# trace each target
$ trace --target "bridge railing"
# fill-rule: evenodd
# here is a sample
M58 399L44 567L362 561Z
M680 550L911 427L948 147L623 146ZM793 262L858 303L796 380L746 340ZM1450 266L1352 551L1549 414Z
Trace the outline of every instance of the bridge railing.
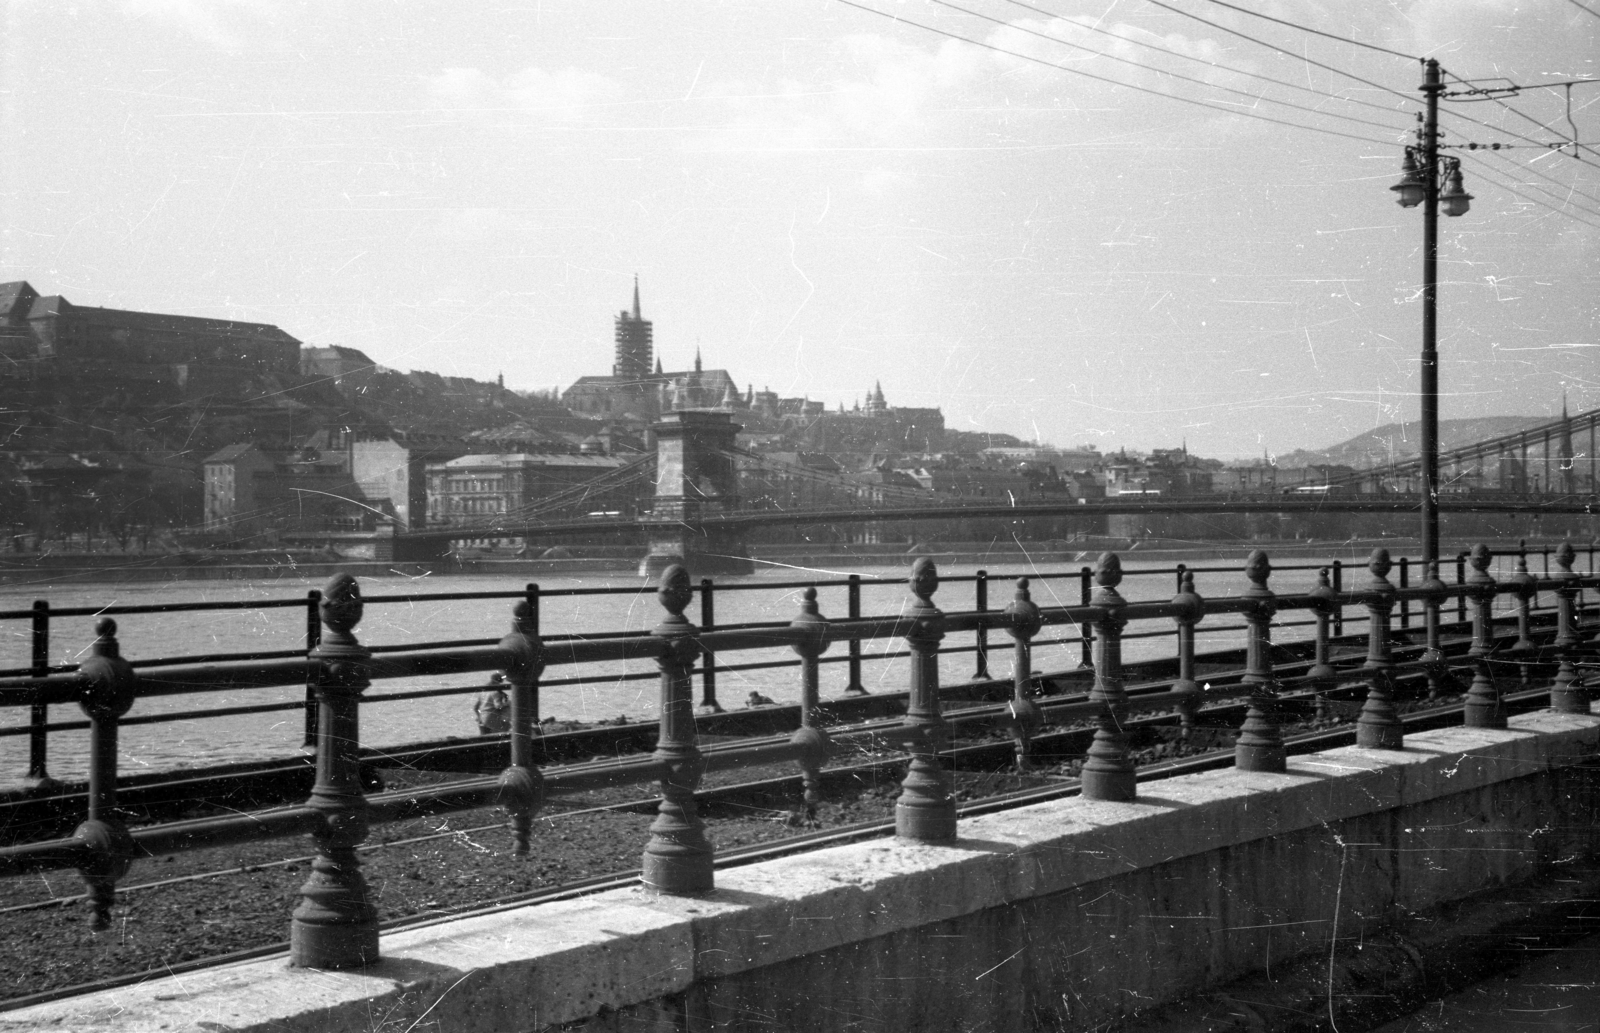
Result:
M38 600L27 610L0 611L0 620L27 622L32 665L0 671L0 678L38 678L76 671L78 664L50 662L56 622L84 617L141 615L187 615L222 612L302 610L305 614L303 648L205 653L132 660L135 670L251 662L299 664L303 667L321 638L320 592L312 590L304 598L52 608L48 600ZM696 589L700 627L718 628L718 599L754 592L793 592L807 587L845 591L845 617L860 618L864 590L904 585L906 578L864 578L852 575L833 580L718 582L703 578ZM50 720L50 694L42 692L21 704L27 715L26 723L0 726L0 741L26 739L28 783L49 788L49 736L87 731L91 723L83 719ZM368 605L427 606L458 601L528 600L536 609L548 601L612 595L635 596L640 590L636 586L545 589L531 583L519 591L387 593L366 599ZM123 720L124 727L302 710L301 745L308 750L315 745L318 705L308 673L302 700L258 702L142 714ZM694 671L701 683L701 709L721 712L718 678L799 665L794 658L730 662L713 650L704 651ZM900 661L910 654L906 647L865 650L872 638L851 637L843 654L822 658L822 665L847 664L845 695L866 695L864 664ZM142 695L203 695L246 685L227 679L213 666L212 679L148 680ZM586 671L544 682L546 688L593 687L653 679L651 671ZM369 698L368 703L386 706L416 700L481 693L487 686L476 683L392 691ZM989 628L979 623L968 645L942 641L940 655L974 654L973 681L989 680ZM1082 668L1092 667L1093 622L1068 622L1066 635L1042 639L1033 645L1074 648ZM1088 605L1092 592L1092 570L1085 566L1075 570L1036 572L1030 575L1035 586L1061 583L1077 594L1079 604ZM980 572L941 579L946 586L972 584L974 610L986 610L990 586L1000 589L1020 575ZM1490 553L1497 559L1534 559L1548 574L1554 549L1524 547ZM1306 572L1328 567L1336 593L1344 587L1344 563L1334 559L1327 563L1293 564L1277 568L1282 572ZM1147 622L1123 634L1124 642L1177 636L1174 626ZM1232 622L1197 627L1194 633L1212 641L1248 632L1246 623ZM1171 578L1176 590L1188 568L1179 563L1175 568L1127 571L1127 576L1153 580ZM1366 621L1365 611L1339 606L1332 615L1334 635L1344 635L1346 623ZM1411 632L1414 602L1403 595L1399 603L1398 631ZM1311 618L1278 621L1277 628L1299 634L1316 623ZM1418 563L1399 558L1399 587L1406 588ZM371 646L376 655L420 648L415 644ZM1455 583L1465 583L1467 566L1464 552L1455 559ZM439 646L494 645L495 638L434 643ZM1225 573L1234 568L1212 565L1192 568L1199 575ZM1467 621L1465 595L1458 595L1456 622ZM626 632L583 634L584 639L625 636ZM1548 595L1534 598L1536 610L1554 604ZM556 643L573 636L546 635L545 642ZM1594 549L1590 547L1588 566L1594 571Z
M1084 799L1123 802L1138 795L1126 716L1134 710L1170 710L1190 724L1203 703L1243 696L1248 707L1233 750L1238 768L1284 771L1287 753L1278 720L1287 697L1303 691L1317 698L1346 683L1365 689L1356 742L1371 748L1399 748L1403 735L1393 697L1400 679L1425 678L1433 696L1460 691L1441 633L1446 605L1463 598L1472 610L1473 634L1463 657L1474 671L1462 712L1469 727L1505 727L1497 667L1554 667L1550 704L1560 711L1589 713L1590 695L1577 666L1596 651L1579 625L1577 597L1600 579L1572 571L1573 549L1559 549L1552 577L1534 577L1523 559L1506 581L1489 575L1493 556L1481 545L1469 557L1471 573L1457 586L1431 576L1402 589L1387 578L1394 567L1385 549L1375 550L1360 583L1338 591L1326 572L1310 592L1279 595L1268 586L1274 569L1265 553L1253 552L1243 568L1248 585L1236 596L1204 599L1186 570L1172 599L1130 603L1117 590L1125 578L1118 555L1104 553L1092 573L1094 588L1088 604L1038 606L1024 577L1005 608L943 613L933 601L941 582L932 560L919 559L907 580L911 596L897 613L831 621L821 614L814 587L804 590L799 614L785 625L703 630L686 617L695 589L681 566L667 570L656 593L665 613L652 631L551 641L542 638L536 599L517 599L509 633L490 645L436 645L376 654L356 639L365 606L356 579L343 573L330 581L318 600L322 632L309 661L271 657L140 671L121 655L115 619L101 616L90 655L75 671L0 681L0 704L77 702L91 721L89 817L71 837L0 848L0 876L76 867L88 886L95 928L107 927L118 881L137 857L294 835L311 835L318 853L290 922L291 964L317 968L355 967L378 959L378 917L355 855L372 822L494 806L509 812L515 853L531 852L532 817L548 794L653 780L661 785L658 814L642 854L643 883L656 892L691 895L713 889L715 854L696 809L695 792L707 771L786 761L801 768L807 805L816 803L820 773L839 741L849 737L896 743L909 760L896 808L896 834L909 842L941 843L957 837L957 817L951 777L939 760L953 725L1004 715L1014 733L1019 766L1029 765L1030 741L1046 721L1087 721L1096 728L1079 775ZM118 730L140 696L198 686L297 684L308 675L317 699L316 783L304 804L130 829L117 809ZM362 694L376 679L503 669L512 685L508 765L498 776L403 791L364 795L358 771ZM540 770L534 760L534 705L544 672L555 667L634 658L653 659L660 682L660 723L656 750L648 756ZM700 654L790 648L800 659L800 727L792 733L699 748L690 675ZM903 718L828 730L818 691L818 660L836 641L901 638L910 656L908 708ZM1012 699L998 708L942 712L937 653L946 634L980 629L1010 636L1014 653ZM1037 696L1029 652L1042 629L1066 624L1093 625L1093 685L1086 696ZM1122 660L1124 628L1134 620L1171 620L1177 631L1177 678L1129 692ZM1195 680L1195 630L1208 617L1242 617L1247 629L1246 662L1237 683L1203 687ZM1292 610L1310 614L1316 628L1314 663L1288 676L1273 663L1272 628ZM1348 604L1367 610L1366 652L1356 668L1338 666L1331 652L1333 614ZM1391 636L1396 605L1403 600L1421 608L1426 641L1416 656L1397 654ZM1540 591L1556 598L1555 639L1541 643L1531 602ZM1503 595L1515 601L1515 632L1509 643L1495 637L1495 600Z

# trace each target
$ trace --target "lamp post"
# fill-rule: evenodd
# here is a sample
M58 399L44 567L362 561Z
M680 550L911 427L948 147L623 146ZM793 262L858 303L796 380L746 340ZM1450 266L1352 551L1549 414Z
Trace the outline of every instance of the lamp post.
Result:
M1425 65L1425 80L1421 87L1427 104L1416 145L1406 146L1402 179L1392 187L1402 208L1424 206L1423 337L1421 357L1420 424L1422 519L1422 548L1425 577L1438 559L1438 361L1436 345L1437 261L1438 212L1442 206L1447 216L1456 217L1468 212L1472 197L1464 191L1459 159L1439 156L1438 103L1441 87L1439 62L1430 58Z

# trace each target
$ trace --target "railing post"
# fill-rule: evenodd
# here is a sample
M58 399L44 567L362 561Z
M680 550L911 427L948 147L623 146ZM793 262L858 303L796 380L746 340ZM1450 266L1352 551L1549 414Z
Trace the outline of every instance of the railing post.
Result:
M694 795L705 766L698 745L693 706L692 669L699 652L695 627L682 613L694 597L686 568L675 564L662 573L657 596L667 615L652 632L661 640L658 655L660 674L660 730L654 757L665 769L660 785L662 797L643 857L642 882L651 890L672 895L709 892L714 886L713 851L697 811Z
M1332 574L1332 588L1338 601L1333 614L1333 634L1336 638L1344 635L1344 601L1343 574L1343 564L1341 560L1336 559L1331 562Z
M905 616L905 637L910 653L910 688L908 709L902 724L902 734L911 758L896 805L896 836L923 843L951 842L956 839L956 808L951 792L951 778L940 765L939 755L948 735L939 704L938 649L943 636L943 614L931 600L938 587L937 569L931 558L923 557L915 562L909 580L914 599Z
M1455 562L1456 574L1456 584L1463 587L1466 583L1466 575L1468 552L1458 552ZM1468 604L1468 593L1462 591L1457 597L1457 624L1466 624L1468 620L1467 608Z
M1424 600L1424 612L1426 644L1421 659L1426 668L1429 685L1429 699L1435 699L1444 694L1456 692L1458 688L1446 662L1441 641L1441 610L1450 590L1441 579L1437 561L1432 561L1428 566L1423 586L1428 593Z
M1084 621L1079 626L1081 654L1080 659L1080 669L1090 669L1094 666L1093 655L1094 634L1092 622ZM1092 604L1093 590L1093 570L1085 565L1080 571L1080 605L1087 607Z
M533 816L542 806L544 795L543 779L534 757L533 740L538 725L539 681L545 666L545 654L540 632L539 586L528 583L525 598L514 605L511 631L499 642L499 649L505 653L504 670L511 685L510 744L509 764L500 775L497 802L507 810L513 833L513 852L518 855L529 854Z
M320 590L312 589L307 592L305 639L307 662L302 750L308 752L315 750L317 739L318 717L318 699L316 678L320 665L314 658L314 652L321 640L321 621L319 613L321 594Z
M1385 576L1394 568L1388 552L1385 548L1377 548L1372 551L1368 566L1370 576L1364 591L1364 603L1368 612L1368 650L1364 669L1392 668L1394 664L1390 636L1391 617L1396 601L1396 588Z
M1495 651L1496 645L1493 633L1493 606L1497 591L1496 581L1487 573L1492 558L1486 545L1479 543L1470 551L1470 563L1473 571L1465 583L1474 603L1473 622L1473 640L1467 655L1474 658L1486 657Z
M829 646L829 624L819 613L816 586L809 586L804 590L801 613L790 625L808 632L806 638L794 644L792 648L801 657L801 726L791 737L791 743L799 748L798 762L803 775L803 799L807 818L814 818L820 798L820 770L831 751L831 743L822 728L824 717L820 709L819 667L818 658Z
M701 657L702 683L702 697L699 710L704 713L722 713L723 709L718 702L716 695L716 674L714 652L702 648ZM701 617L700 629L704 631L714 630L715 625L714 594L714 584L711 578L702 578L700 582Z
M1473 597L1474 611L1473 619L1474 633L1473 642L1468 654L1475 661L1475 674L1463 704L1463 724L1467 727L1502 729L1507 726L1498 688L1491 667L1490 657L1496 646L1492 629L1492 606L1497 593L1497 584L1488 572L1492 558L1486 545L1480 543L1472 549L1469 557L1473 572L1467 580L1468 590Z
M1128 737L1123 727L1126 710L1126 701L1121 668L1121 632L1126 623L1120 615L1127 604L1116 589L1123 576L1119 556L1110 552L1101 554L1094 578L1099 587L1090 604L1099 609L1095 621L1094 684L1088 696L1088 702L1101 704L1097 729L1088 750L1080 775L1083 799L1105 801L1130 801L1136 798L1135 767L1129 754Z
M1388 551L1378 547L1372 553L1368 568L1371 575L1364 592L1369 618L1368 631L1368 654L1364 667L1367 674L1368 692L1357 721L1357 746L1380 749L1403 749L1403 729L1393 702L1393 657L1389 641L1390 621L1395 602L1396 588L1385 576L1393 568Z
M30 707L29 758L26 779L35 792L51 791L58 785L48 774L48 751L47 732L49 704L35 702ZM31 651L31 674L42 679L49 674L50 607L48 601L40 599L32 604Z
M1015 762L1018 773L1026 774L1031 768L1031 740L1043 724L1043 714L1032 699L1033 689L1031 658L1031 640L1042 627L1038 606L1030 599L1029 578L1018 578L1013 601L1006 607L1007 629L1014 641L1013 690L1010 706L1010 721L1015 739Z
M1531 632L1531 603L1535 594L1536 582L1528 570L1525 554L1519 554L1516 566L1516 571L1512 579L1516 587L1515 592L1517 600L1517 628L1518 636L1513 648L1519 651L1532 651L1535 647Z
M369 684L370 653L352 634L364 611L358 583L348 572L334 575L324 587L319 612L326 630L312 655L319 665L317 688L319 704L315 785L305 806L321 814L322 822L313 836L317 850L310 877L300 889L302 900L292 916L290 964L295 967L330 969L360 967L378 960L378 922L355 850L368 833L367 805L359 779L359 706L361 694Z
M97 637L91 648L92 655L79 666L80 707L91 721L87 820L76 829L73 837L89 850L89 858L80 868L92 907L91 928L98 931L109 928L117 881L126 873L136 852L136 845L116 810L118 720L131 708L138 691L138 678L128 662L120 656L116 621L102 617L96 624Z
M985 681L991 678L988 665L988 629L986 625L980 625L975 631L975 669L973 677L975 681ZM975 610L980 613L988 611L988 574L986 570L981 569L977 571L974 587L975 595Z
M1170 690L1180 715L1183 739L1190 739L1201 696L1201 689L1195 677L1195 625L1204 617L1204 603L1194 588L1193 572L1183 568L1179 574L1179 589L1172 601L1181 610L1176 616L1176 636L1178 651L1178 676Z
M869 694L862 683L861 674L862 655L860 638L852 637L848 642L849 659L847 667L848 673L848 682L843 694L857 696ZM854 621L861 617L861 577L852 573L848 578L847 597L847 619Z
M1558 626L1555 648L1559 658L1559 667L1551 689L1551 707L1558 712L1588 714L1590 710L1588 691L1579 679L1574 660L1582 644L1577 632L1575 611L1581 578L1571 569L1576 555L1571 543L1563 541L1556 554L1560 586L1557 590Z
M1487 655L1481 655L1474 658L1475 674L1463 704L1463 726L1468 727L1503 729L1508 727L1501 703L1499 691L1490 666L1491 661Z
M1246 771L1281 772L1286 771L1286 754L1277 724L1275 684L1270 657L1270 626L1276 610L1275 595L1266 584L1271 573L1270 560L1264 551L1256 550L1248 557L1245 572L1252 585L1242 595L1252 606L1244 612L1248 628L1246 672L1241 680L1252 687L1246 716L1235 744L1235 768Z
M1317 584L1309 594L1314 601L1313 611L1316 623L1313 665L1307 670L1307 675L1313 682L1316 694L1316 717L1325 718L1328 712L1327 693L1335 686L1337 673L1331 662L1330 624L1334 610L1341 602L1331 586L1328 567L1319 569Z
M1399 598L1399 612L1398 631L1400 644L1409 644L1407 633L1410 628L1410 602L1408 598ZM1401 556L1397 562L1398 570L1398 587L1401 591L1410 587L1410 563L1407 557ZM1391 644L1394 639L1391 635Z

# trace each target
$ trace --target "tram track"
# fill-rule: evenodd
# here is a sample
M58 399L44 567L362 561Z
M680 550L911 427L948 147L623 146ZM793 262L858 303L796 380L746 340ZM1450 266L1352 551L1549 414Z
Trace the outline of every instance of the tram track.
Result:
M823 792L851 791L884 784L884 777L900 774L907 755L887 748L894 723L881 721L828 729L841 740L867 740L866 750L891 754L863 763L834 765L820 770ZM774 816L793 810L803 786L803 774L794 773L715 786L702 786L694 795L700 809L735 807L761 811ZM1012 761L1016 739L1008 737L953 745L940 752L941 759L955 771L994 771ZM1044 759L1082 757L1095 730L1092 724L1083 723L1039 733L1030 740L1035 767ZM182 883L310 862L315 855L304 855L118 887L122 895ZM1232 735L1245 713L1247 702L1229 701L1201 708L1195 716L1194 733L1208 737ZM586 807L562 808L558 796L540 815L549 821L607 812L653 813L660 801L657 794ZM1302 710L1321 701L1331 706L1359 707L1364 687L1353 685L1326 690L1284 693L1276 701L1282 711ZM510 828L506 821L359 846L357 852L364 854ZM1206 770L1226 763L1203 758L1222 755L1231 747L1224 745L1198 756L1141 764L1139 772ZM1128 720L1125 725L1136 750L1141 739L1181 723L1176 712L1145 715ZM1461 708L1455 704L1404 715L1409 727L1416 731L1449 723ZM1336 730L1285 735L1291 754L1325 748L1322 740L1345 733ZM1004 722L1004 706L976 706L946 715L961 722ZM79 894L0 908L0 915L56 907L87 899ZM1165 690L1162 682L1128 687L1130 700L1156 698ZM1232 669L1210 676L1221 686L1235 685L1244 672ZM760 807L749 801L784 798L786 807ZM1083 702L1085 693L1055 698L1049 702L1066 704ZM1549 690L1532 690L1535 697L1546 698ZM1507 708L1518 696L1506 696ZM1359 673L1352 667L1345 676ZM1005 794L987 799L1004 800Z

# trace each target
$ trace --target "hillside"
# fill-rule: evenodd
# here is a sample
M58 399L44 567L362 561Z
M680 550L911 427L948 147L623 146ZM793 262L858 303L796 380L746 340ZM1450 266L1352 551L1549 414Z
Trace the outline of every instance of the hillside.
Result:
M1362 469L1413 458L1419 454L1419 425L1414 422L1387 424L1325 449L1317 450L1298 450L1276 458L1277 466L1290 468L1316 464L1344 465ZM1439 426L1439 449L1445 451L1550 422L1549 416L1500 416L1462 419L1441 420Z

